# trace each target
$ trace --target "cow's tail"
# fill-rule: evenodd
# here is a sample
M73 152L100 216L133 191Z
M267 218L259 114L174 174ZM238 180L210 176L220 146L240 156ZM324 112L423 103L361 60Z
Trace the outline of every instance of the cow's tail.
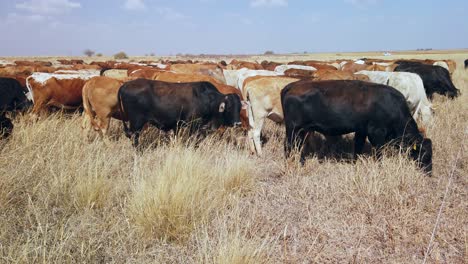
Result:
M100 76L104 76L104 73L107 71L113 69L111 68L105 67L107 68L102 68L100 71Z
M88 84L85 84L82 91L82 95L83 107L84 109L83 114L82 129L87 129L89 124L94 127L95 125L94 121L96 114L94 110L92 108L87 92L88 88ZM89 123L88 120L87 120L89 117Z
M123 104L122 98L122 94L121 89L119 89L118 94L118 102L121 114L121 117L125 134L129 139L131 136L131 134L127 125L126 120L128 120L128 116L126 112L125 111Z
M28 93L26 95L27 99L33 102L34 103L33 91L31 86L29 82L30 78L32 78L32 76L28 76L26 79L26 86L28 90Z

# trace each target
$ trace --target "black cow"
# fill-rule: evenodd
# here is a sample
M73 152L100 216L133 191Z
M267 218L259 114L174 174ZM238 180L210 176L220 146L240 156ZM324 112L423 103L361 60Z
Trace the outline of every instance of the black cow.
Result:
M3 113L1 114L0 115L0 139L4 139L8 138L11 134L13 129L13 124L10 119L6 117L4 113Z
M28 107L32 105L32 104L27 98L25 94L25 90L18 81L12 78L6 78L0 77L0 112L10 111L23 110Z
M455 97L459 96L460 92L454 85L449 74L448 70L442 67L424 64L417 62L409 62L401 61L395 69L396 72L408 72L415 73L419 75L423 81L424 86L427 96L431 99L433 98L433 94L436 93L447 96L452 99Z
M221 93L210 82L178 83L171 83L142 79L137 79L123 84L118 93L119 102L122 112L130 124L128 129L125 121L123 122L125 132L127 137L134 137L133 145L138 147L138 141L139 135L143 127L147 122L164 131L174 130L183 125L190 125L190 134L201 128L205 128L209 126L216 128L223 126L238 126L241 124L240 120L241 102L238 94L231 94L225 95Z
M468 69L468 60L467 58L464 62L464 68L467 69Z
M409 109L404 96L397 90L389 86L360 81L314 81L306 80L289 84L282 90L281 95L286 131L285 151L288 158L293 147L302 145L308 132L316 131L328 136L336 136L355 132L354 157L361 154L367 137L373 146L377 148L379 156L383 145L390 143L407 148L411 147L410 154L429 175L432 170L432 143L430 139L423 138ZM301 163L305 163L305 154L309 152L303 148L301 155Z

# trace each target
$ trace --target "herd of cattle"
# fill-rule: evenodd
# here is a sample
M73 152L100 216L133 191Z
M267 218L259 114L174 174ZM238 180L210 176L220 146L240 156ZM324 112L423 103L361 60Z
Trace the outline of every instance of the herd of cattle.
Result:
M113 61L85 63L80 60L60 60L56 62L30 61L0 62L0 127L2 137L7 138L11 133L14 125L5 113L26 110L32 106L31 114L36 116L43 115L54 108L67 109L83 108L83 129L97 131L102 137L106 136L111 118L122 120L126 136L133 139L134 146L138 146L139 134L148 123L164 131L176 130L180 127L189 127L189 132L206 131L227 127L241 127L247 135L247 141L252 153L262 155L261 132L266 118L286 125L285 153L287 157L293 148L302 146L301 159L302 164L309 151L304 143L309 135L319 132L329 138L355 132L355 157L362 152L366 138L379 150L384 145L390 143L410 150L410 156L429 174L432 170L432 141L424 137L424 126L431 121L433 113L431 99L435 93L453 98L461 94L450 79L457 65L451 60L390 60L361 59L354 60L320 61L295 61L285 64L267 61L261 63L233 60L229 63L224 62L163 61L157 62L147 61L123 63ZM464 65L468 69L468 59Z

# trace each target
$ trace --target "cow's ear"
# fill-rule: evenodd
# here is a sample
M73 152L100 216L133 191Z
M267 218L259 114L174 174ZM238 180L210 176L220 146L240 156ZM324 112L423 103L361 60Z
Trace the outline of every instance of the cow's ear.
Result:
M225 111L225 102L222 102L219 107L219 112L222 113Z

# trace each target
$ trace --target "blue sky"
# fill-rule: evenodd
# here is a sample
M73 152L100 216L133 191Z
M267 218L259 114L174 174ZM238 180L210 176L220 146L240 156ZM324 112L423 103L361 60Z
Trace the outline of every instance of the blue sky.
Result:
M114 0L13 0L0 2L0 56L63 55L80 55L87 48L110 55L122 50L131 55L140 55L152 53L163 55L182 53L201 54L252 54L272 50L278 53L301 52L334 52L388 50L402 50L422 48L447 49L456 48L468 48L468 0L331 0L325 1L303 0Z

